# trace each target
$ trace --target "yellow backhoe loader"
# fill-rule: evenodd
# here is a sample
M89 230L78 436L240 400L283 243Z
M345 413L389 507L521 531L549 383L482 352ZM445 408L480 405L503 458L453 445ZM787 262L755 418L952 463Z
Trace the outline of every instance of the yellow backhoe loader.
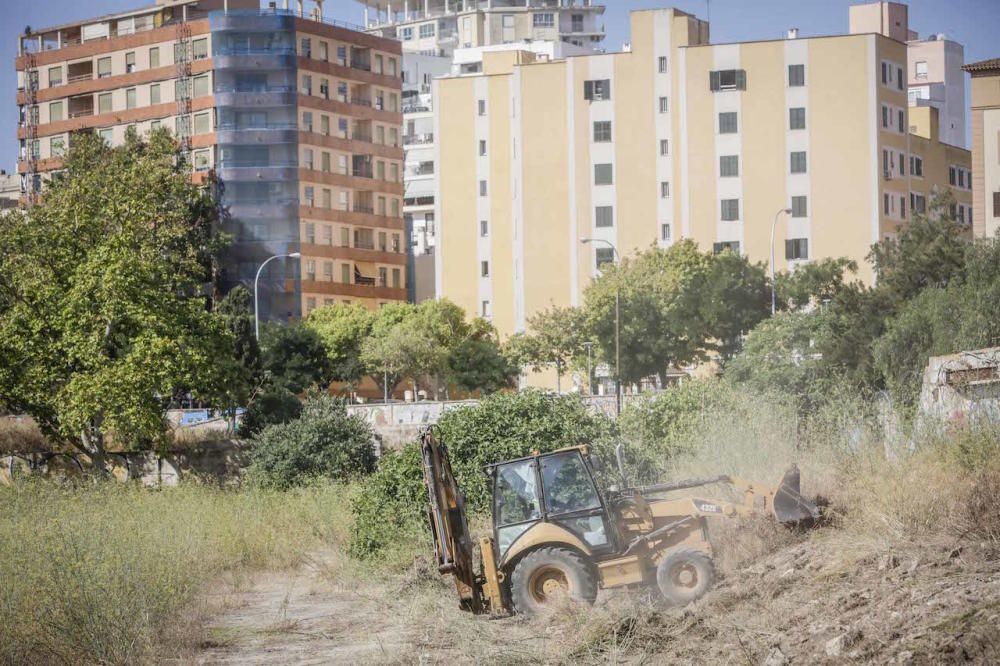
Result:
M707 518L770 514L785 524L808 524L820 517L817 507L800 496L799 473L794 464L776 486L767 486L726 475L639 487L627 487L620 447L616 450L623 487L602 493L595 482L595 473L600 467L587 446L578 446L490 465L485 469L492 483L492 535L480 538L478 567L465 512L463 496L452 473L446 446L429 430L422 435L423 468L430 501L429 515L439 573L453 575L462 608L475 613L505 614L509 613L534 614L560 595L593 603L599 589L655 584L668 604L683 605L700 598L712 587L714 576ZM743 494L743 502L733 503L690 497L678 499L657 498L664 493L718 483L730 484Z

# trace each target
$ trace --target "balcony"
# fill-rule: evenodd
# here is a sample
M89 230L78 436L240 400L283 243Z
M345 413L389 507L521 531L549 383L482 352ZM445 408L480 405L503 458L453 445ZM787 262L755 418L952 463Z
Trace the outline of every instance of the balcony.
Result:
M365 178L372 179L374 174L370 165L359 166L355 165L352 169L351 174L354 177L361 178Z
M72 119L90 116L94 115L94 99L92 95L84 95L86 96L74 97L69 98L67 109L67 117Z
M360 202L355 202L352 207L352 212L371 215L375 214L374 213L374 206L370 203Z
M358 130L354 130L351 135L352 140L359 141L367 143L372 143L373 141L372 133Z
M359 106L372 107L372 99L365 97L359 97L353 96L349 98L349 103L353 105Z
M350 68L371 72L371 62L366 59L359 59L351 58L350 63Z
M402 113L406 114L417 113L423 113L431 111L431 107L426 105L418 104L405 104L402 108Z
M424 133L420 134L407 135L403 137L403 145L419 145L432 144L434 141L434 133Z

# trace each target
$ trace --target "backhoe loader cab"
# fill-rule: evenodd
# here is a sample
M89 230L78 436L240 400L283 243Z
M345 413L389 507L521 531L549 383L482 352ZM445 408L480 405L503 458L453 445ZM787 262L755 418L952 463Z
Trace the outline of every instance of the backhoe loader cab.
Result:
M430 500L429 515L440 573L453 574L462 608L478 613L536 613L556 597L566 596L593 603L599 588L656 584L666 601L673 604L683 605L707 593L714 579L706 517L748 515L761 511L772 513L780 522L799 523L817 518L817 508L799 495L798 471L793 467L776 487L768 487L727 476L714 477L601 493L595 480L595 465L586 446L573 447L490 465L485 469L492 482L492 534L479 539L479 567L474 567L474 551L465 515L463 497L452 474L446 448L428 430L422 438L424 469ZM745 502L735 504L691 497L670 500L651 496L669 491L711 484L725 482L743 491Z

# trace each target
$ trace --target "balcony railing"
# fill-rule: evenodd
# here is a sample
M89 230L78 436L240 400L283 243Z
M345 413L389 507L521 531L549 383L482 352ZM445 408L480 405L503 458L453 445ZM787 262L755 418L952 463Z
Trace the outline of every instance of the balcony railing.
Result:
M411 113L419 113L432 111L430 107L425 105L405 105L402 107L402 111L404 114Z
M236 47L220 47L215 51L215 55L224 56L257 56L280 55L295 55L295 47L289 46L287 47L266 47L262 48Z
M403 137L403 145L417 145L433 143L434 139L433 133L425 133L419 134L408 135Z
M352 208L353 212L358 213L367 214L371 215L374 214L374 207L370 205L355 203Z
M363 106L368 107L372 107L372 101L370 98L353 96L349 98L349 103L353 105Z
M218 85L214 87L214 93L254 93L258 94L265 93L287 93L295 91L295 87L290 85L286 86L226 86Z
M373 170L369 167L365 168L363 167L356 167L352 169L352 176L362 178L373 178Z
M373 241L369 240L357 239L356 237L355 242L353 247L356 249L370 250L374 250L375 246Z
M86 117L94 115L94 111L92 108L88 109L73 111L68 112L68 118L77 118Z
M373 138L371 133L366 132L354 131L351 136L353 140L362 142L371 143Z
M217 130L228 131L250 131L273 130L292 130L299 129L295 122L282 123L274 122L272 123L266 123L251 125L242 125L235 123L220 123Z
M357 285L374 287L376 284L375 277L367 277L360 275L355 275L355 284Z
M352 58L350 61L350 68L366 71L371 71L371 62L366 60L356 59Z
M219 164L220 168L269 168L280 167L285 168L298 166L297 160L273 160L263 164L258 160L238 160L228 159L226 160L221 160Z
M85 74L80 74L67 77L67 83L74 83L84 81L93 80L93 72Z

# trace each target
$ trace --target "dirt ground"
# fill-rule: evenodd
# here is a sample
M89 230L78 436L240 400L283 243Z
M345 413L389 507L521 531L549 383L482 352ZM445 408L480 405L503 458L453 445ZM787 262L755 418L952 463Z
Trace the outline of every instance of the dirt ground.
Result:
M976 544L878 544L853 542L835 530L822 530L807 537L781 536L766 554L744 553L721 558L718 585L703 600L685 609L664 609L649 594L634 592L603 593L595 608L563 607L538 620L473 618L455 608L453 591L421 562L402 575L378 582L368 578L344 580L342 570L327 564L335 554L321 554L297 571L260 575L224 596L194 662L201 664L393 664L482 663L761 664L870 663L901 664L1000 663L1000 555Z

